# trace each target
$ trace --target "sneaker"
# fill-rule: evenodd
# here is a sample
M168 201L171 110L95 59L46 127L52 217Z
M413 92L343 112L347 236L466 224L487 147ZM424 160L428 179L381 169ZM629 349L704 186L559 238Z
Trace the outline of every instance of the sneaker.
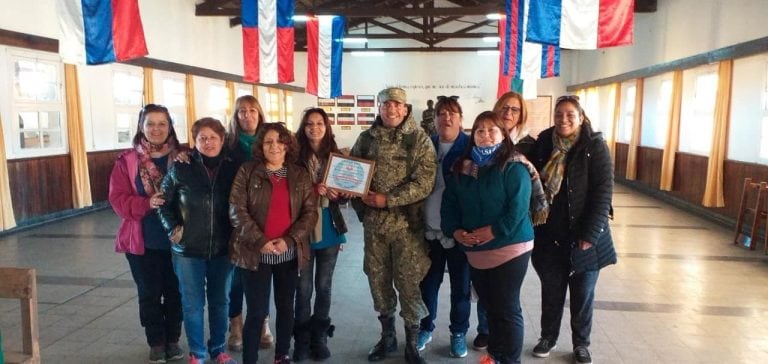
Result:
M431 331L423 330L419 330L419 331L416 344L419 351L423 351L428 343L432 341L432 333Z
M166 363L166 353L165 346L162 345L158 346L152 346L150 349L148 363L154 363L152 364L161 363Z
M487 354L482 356L481 357L479 363L480 364L496 364L498 363L491 355Z
M592 364L591 354L586 346L577 346L574 350L574 356L577 364Z
M538 344L533 348L532 355L535 357L541 358L545 358L549 356L551 351L556 348L556 341L548 340L550 339L540 338Z
M290 364L291 362L290 356L288 355L284 355L280 356L276 356L274 362L274 364Z
M476 337L473 342L473 347L477 350L483 350L487 349L488 345L488 341L489 335L485 333L479 333Z
M450 353L452 357L458 358L462 358L467 356L467 346L466 341L465 334L461 333L455 333L451 334L450 343L451 351Z
M236 360L230 356L230 355L225 352L221 352L214 358L213 358L212 362L216 364L237 364Z
M188 357L188 364L204 364L204 359L198 358L193 354L191 352Z
M182 359L184 356L184 352L181 348L178 343L169 343L165 349L165 357L167 361L174 361Z

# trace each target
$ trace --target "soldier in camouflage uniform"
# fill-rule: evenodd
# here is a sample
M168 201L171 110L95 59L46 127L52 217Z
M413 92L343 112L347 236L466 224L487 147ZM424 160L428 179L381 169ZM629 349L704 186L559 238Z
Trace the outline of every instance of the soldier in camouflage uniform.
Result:
M424 239L423 202L433 189L436 172L435 152L431 141L407 111L405 91L399 88L388 88L379 93L379 115L371 128L361 133L351 151L350 155L376 161L369 194L363 198L353 200L353 205L363 225L365 245L364 270L368 278L375 309L378 313L382 328L382 339L370 350L368 361L382 361L389 352L397 351L394 323L398 292L401 306L401 314L405 323L406 341L405 358L408 363L425 363L416 347L420 320L429 314L420 294L419 284L429 268L430 260Z

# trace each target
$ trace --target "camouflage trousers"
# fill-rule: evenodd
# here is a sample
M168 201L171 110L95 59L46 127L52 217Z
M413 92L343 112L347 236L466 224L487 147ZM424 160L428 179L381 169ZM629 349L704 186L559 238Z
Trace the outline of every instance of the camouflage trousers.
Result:
M367 213L364 223L364 271L367 275L375 310L381 315L392 315L396 312L398 295L400 300L401 310L400 314L406 325L418 325L421 319L428 315L428 311L422 299L420 288L420 283L429 269L431 262L428 256L428 248L423 239L423 233L419 234L409 229L404 217L400 214L396 214L389 212L379 211L375 213Z

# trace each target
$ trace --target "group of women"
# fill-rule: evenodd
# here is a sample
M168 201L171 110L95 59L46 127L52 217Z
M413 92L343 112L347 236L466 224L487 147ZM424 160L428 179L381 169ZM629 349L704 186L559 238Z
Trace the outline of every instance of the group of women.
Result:
M295 337L294 360L330 358L326 339L333 331L330 316L332 275L347 229L338 205L346 198L320 183L330 152L338 152L327 114L319 108L305 110L296 137L281 123L266 123L260 104L252 95L237 99L228 131L214 118L199 119L192 127L195 150L181 152L168 109L150 103L141 110L132 149L119 156L110 178L109 201L122 220L116 237L116 250L126 255L139 295L140 318L150 348L149 363L163 363L185 357L178 343L183 319L188 342L190 363L203 363L207 357L219 364L236 363L227 352L226 330L242 331L242 342L229 340L229 348L243 351L243 363L256 363L273 286L276 311L275 363L290 363L290 339ZM546 358L557 343L566 294L570 290L572 341L576 363L592 363L589 348L595 287L600 268L616 262L609 226L613 180L612 165L606 143L592 128L576 96L563 96L556 101L553 126L534 139L527 134L525 101L516 93L503 94L492 110L476 116L466 145L444 173L440 226L443 236L453 239L465 254L473 286L479 297L479 333L487 339L488 363L520 363L524 326L519 293L530 259L541 281L542 308L540 341L533 349L533 356ZM461 110L456 99L444 104L447 118ZM204 310L208 302L209 340L204 342ZM249 309L243 325L241 317L243 293Z
M326 112L321 109L310 109L305 112L296 137L281 123L266 123L261 106L253 96L242 96L236 100L228 131L217 119L205 118L196 121L191 129L196 148L191 151L181 151L168 109L160 105L148 104L140 112L133 148L120 155L110 177L109 201L122 220L116 238L116 251L125 254L138 289L140 318L150 348L149 363L161 363L182 359L185 353L178 344L183 320L189 348L188 363L204 363L207 357L216 364L237 363L225 350L243 350L243 363L256 363L265 331L272 286L275 290L276 326L275 363L288 363L291 336L296 337L295 360L328 358L327 336L334 330L329 315L332 276L346 229L338 204L344 198L319 182L330 152L338 152ZM205 343L204 318L206 300L208 305L209 339ZM241 313L243 294L249 309L243 324ZM310 302L315 289L314 309Z

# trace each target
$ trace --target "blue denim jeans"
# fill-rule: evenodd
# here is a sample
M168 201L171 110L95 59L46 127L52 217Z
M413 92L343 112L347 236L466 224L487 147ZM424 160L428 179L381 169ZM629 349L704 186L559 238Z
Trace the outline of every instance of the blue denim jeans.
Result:
M478 334L489 334L488 322L486 309L484 307L479 301L476 306L477 315L478 321L477 330Z
M310 320L313 311L316 319L323 320L328 319L331 305L332 281L339 251L340 245L335 245L324 249L311 249L310 259L309 263L301 272L298 283L295 306L295 315L297 323L305 323ZM315 299L313 310L311 301L314 287Z
M497 267L489 269L481 269L471 268L472 283L477 291L480 301L487 311L489 330L488 352L498 362L505 363L520 363L524 337L524 321L520 301L520 291L527 269L531 253L528 252L509 261Z
M129 264L132 276L137 287L138 292L140 321L145 330L147 342L150 346L165 345L169 343L177 343L181 334L182 318L182 307L179 289L179 281L174 273L170 249L159 250L146 249L144 255L134 255L127 252L126 257Z
M226 255L209 260L202 258L173 255L174 268L179 279L182 296L182 303L184 318L184 326L190 352L199 358L205 358L208 352L212 358L225 350L228 319L229 289L231 282L233 266ZM204 321L206 295L208 304L208 319L210 327L209 339L206 346L205 342Z
M565 302L566 292L570 290L570 304L572 335L572 346L590 346L590 340L595 292L599 271L591 271L570 275L570 249L549 249L541 252L536 251L532 260L533 265L541 281L542 312L541 321L541 337L553 341L557 341L559 333Z
M245 270L241 271L247 307L247 313L243 333L243 349L242 364L256 364L258 360L258 354L263 322L265 318L269 313L269 299L271 295L271 289L273 285L275 290L274 301L276 309L275 322L275 357L289 355L291 337L294 325L294 301L298 280L298 269L297 258L287 262L273 265L265 264L260 264L257 271Z
M449 329L451 333L459 333L466 334L469 327L469 318L471 310L471 303L469 266L466 255L458 245L446 250L438 240L426 240L429 246L429 256L431 260L431 266L420 285L423 300L430 314L420 321L420 330L434 331L435 327L434 321L437 317L438 295L445 273L445 268L447 264L450 283L450 297L451 301Z

